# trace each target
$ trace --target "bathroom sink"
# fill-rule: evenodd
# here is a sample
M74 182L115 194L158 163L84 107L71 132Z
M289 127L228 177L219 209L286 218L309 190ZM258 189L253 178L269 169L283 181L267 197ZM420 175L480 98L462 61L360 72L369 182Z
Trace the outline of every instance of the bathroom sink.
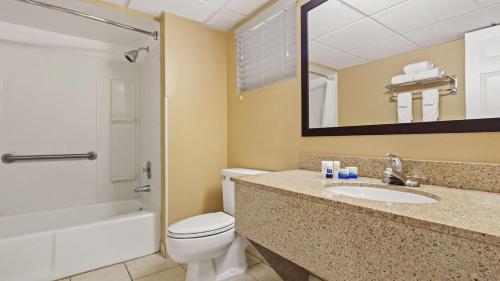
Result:
M337 186L333 187L327 188L328 192L338 195L364 199L369 200L380 201L390 203L403 203L424 204L437 202L437 200L423 195L408 192L398 191L388 189L372 187L352 186Z

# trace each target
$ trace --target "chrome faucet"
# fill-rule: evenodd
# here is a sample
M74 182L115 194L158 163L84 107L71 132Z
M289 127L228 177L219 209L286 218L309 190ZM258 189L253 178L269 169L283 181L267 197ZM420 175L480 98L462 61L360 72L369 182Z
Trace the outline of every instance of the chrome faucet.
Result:
M135 188L134 190L136 193L143 192L150 192L151 190L150 185L146 185L144 186Z
M403 165L400 157L396 155L392 154L385 154L390 158L391 162L391 167L386 167L383 172L383 176L382 180L384 183L416 187L420 186L420 183L416 179L406 176L403 171Z

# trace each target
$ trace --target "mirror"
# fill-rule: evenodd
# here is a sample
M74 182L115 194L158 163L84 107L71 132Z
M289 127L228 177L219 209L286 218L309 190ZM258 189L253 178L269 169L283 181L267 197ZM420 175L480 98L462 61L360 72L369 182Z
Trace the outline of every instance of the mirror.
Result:
M358 0L311 0L302 7L302 124L304 136L323 135L418 133L500 131L500 26L495 26L500 20L500 1L470 0L394 0L388 1Z

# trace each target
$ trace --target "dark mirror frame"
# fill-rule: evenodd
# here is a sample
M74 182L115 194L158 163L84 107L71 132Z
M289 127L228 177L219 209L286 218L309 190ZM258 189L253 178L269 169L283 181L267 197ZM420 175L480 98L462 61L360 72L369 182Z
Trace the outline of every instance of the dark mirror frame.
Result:
M302 85L301 101L302 123L302 137L319 136L334 136L357 135L379 135L402 134L420 134L443 133L489 132L495 132L500 131L500 118L493 118L428 122L409 123L401 124L398 123L392 124L351 126L324 128L309 128L309 114L308 110L309 106L309 80L308 31L308 12L329 0L311 0L301 7L301 75Z

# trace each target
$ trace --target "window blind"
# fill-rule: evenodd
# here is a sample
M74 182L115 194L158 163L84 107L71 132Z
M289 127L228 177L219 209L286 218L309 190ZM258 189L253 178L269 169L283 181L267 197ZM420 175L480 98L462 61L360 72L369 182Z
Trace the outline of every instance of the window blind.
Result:
M266 18L236 33L238 62L238 86L240 94L246 91L269 85L285 79L295 77L296 73L296 59L297 55L296 48L296 3L288 1L284 7L274 8L271 15L266 15Z

